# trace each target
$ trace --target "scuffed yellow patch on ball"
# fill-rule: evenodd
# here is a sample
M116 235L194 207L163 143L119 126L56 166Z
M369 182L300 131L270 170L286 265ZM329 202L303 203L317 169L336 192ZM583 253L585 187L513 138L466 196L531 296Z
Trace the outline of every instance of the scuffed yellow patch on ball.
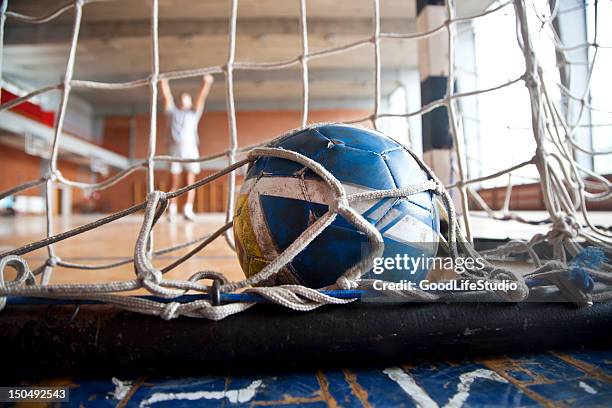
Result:
M236 244L236 248L240 264L246 276L250 277L261 271L268 263L263 255L256 238L251 221L248 204L248 193L238 196L233 226L234 230Z

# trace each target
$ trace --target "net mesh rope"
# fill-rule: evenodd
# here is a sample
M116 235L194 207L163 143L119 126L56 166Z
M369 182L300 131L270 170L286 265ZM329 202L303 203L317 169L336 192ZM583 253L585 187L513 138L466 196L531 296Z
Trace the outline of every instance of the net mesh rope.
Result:
M601 287L595 292L577 290L570 284L577 270L572 258L583 253L586 246L595 246L608 253L612 246L612 234L593 225L586 207L586 202L608 200L612 194L610 182L604 177L580 165L573 157L577 150L592 156L612 153L585 148L576 141L575 133L584 110L595 109L588 101L589 85L580 96L561 84L557 84L564 95L580 104L579 119L571 124L553 100L532 43L526 3L522 0L509 1L474 15L456 18L454 0L446 1L447 18L441 25L427 31L407 34L381 31L380 0L372 0L373 15L371 36L348 44L313 51L309 50L306 0L299 0L301 51L295 58L278 62L236 61L236 36L238 0L231 0L227 62L223 65L160 73L158 22L158 0L151 0L150 32L151 70L149 77L133 81L113 83L79 80L73 77L82 16L85 4L106 0L75 0L67 3L43 16L24 15L8 10L8 1L3 2L0 11L0 44L2 48L6 20L13 19L33 24L44 24L70 10L74 12L73 29L64 78L61 83L42 88L0 105L0 111L8 110L38 95L54 90L62 92L55 126L48 172L45 176L0 193L0 199L40 185L46 186L46 238L0 254L0 308L4 307L8 297L26 296L110 303L125 309L172 319L181 315L218 320L251 307L258 297L298 311L311 310L325 304L343 304L354 300L353 292L373 290L373 281L360 278L371 266L373 258L381 254L384 246L381 233L350 206L353 202L389 197L405 197L424 191L433 191L447 213L449 229L446 235L439 238L443 247L451 256L479 256L471 243L472 236L468 200L470 196L493 218L525 221L508 210L512 185L507 188L503 212L493 211L472 187L476 183L496 178L530 165L536 165L550 224L548 232L536 235L528 241L514 240L482 253L502 256L518 253L528 253L534 269L525 275L487 263L482 270L467 270L460 278L467 280L483 279L490 281L511 280L517 283L517 290L495 292L502 300L521 301L526 299L534 281L557 286L567 299L582 305L611 298L612 267L604 262L579 264L580 269ZM302 74L301 127L309 126L309 60L337 55L362 47L371 47L374 64L374 108L371 114L348 123L370 122L375 129L379 118L420 116L442 106L446 107L457 160L458 182L445 187L420 158L406 148L429 176L429 181L402 189L384 190L348 195L339 181L320 164L295 152L260 145L239 147L233 77L235 70L276 70L300 65ZM230 247L235 248L231 232L236 184L236 171L260 157L277 157L297 162L315 172L328 186L333 197L327 213L318 219L258 274L240 282L229 282L222 274L212 271L199 271L186 280L168 280L163 276L223 235ZM69 180L60 173L57 164L68 101L73 88L116 90L148 86L150 90L150 120L147 158L100 182L86 183ZM488 175L469 179L466 174L466 159L457 101L462 98L495 91L523 81L530 95L533 135L537 147L531 159ZM222 154L189 159L156 154L158 81L202 76L206 74L221 74L225 76L226 101L229 125L229 148ZM381 41L421 40L445 31L449 42L447 95L412 112L394 114L381 112ZM517 22L517 40L524 56L526 71L519 77L490 88L460 93L454 92L456 23L480 18L513 7ZM343 273L334 286L318 290L297 285L262 287L256 285L278 272L338 217L342 216L368 237L372 250L367 257ZM175 246L154 250L153 229L171 199L225 176L229 178L225 225L212 233ZM77 228L56 234L53 228L53 192L60 185L91 191L107 189L141 168L146 168L148 196L145 201ZM56 253L53 244L143 210L142 223L134 248L134 256L111 263L92 265L64 261ZM158 162L205 162L226 157L230 164L224 169L176 191L164 192L155 190L154 168ZM132 280L87 284L49 284L55 266L85 270L101 270L133 263L136 276ZM481 299L483 292L433 293L415 289L386 291L384 295L407 301L427 301ZM589 66L589 83L600 47L596 42L565 46L555 37L556 52L563 53L579 47L592 47L594 51ZM41 248L47 248L48 260L38 268L31 269L21 256ZM157 256L189 247L193 248L162 269L154 267L151 261ZM543 261L532 247L544 241L552 246L556 260ZM458 220L448 189L456 189L460 197L462 224ZM242 295L221 303L212 299L215 293L231 294L237 291ZM120 293L144 288L154 296L127 296ZM550 16L541 23L554 29L552 22L559 10L557 2ZM4 273L9 266L17 271L16 279L5 282ZM215 292L201 280L216 280ZM189 290L203 295L183 300ZM0 47L0 79L2 70L2 51Z

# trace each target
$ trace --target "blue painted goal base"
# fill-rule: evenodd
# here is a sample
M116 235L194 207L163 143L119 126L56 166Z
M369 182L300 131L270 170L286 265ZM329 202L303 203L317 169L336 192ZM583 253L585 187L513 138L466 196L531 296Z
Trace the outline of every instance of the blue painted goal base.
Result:
M525 281L532 291L526 301L539 302L563 302L572 303L573 299L561 292L547 281L541 280L529 279ZM50 298L30 296L9 296L6 304L15 306L34 305L70 305L77 304L88 305L105 304L101 301L60 298ZM340 299L366 300L373 303L378 302L384 303L395 302L401 303L407 300L400 301L386 296L382 291L368 290L318 290L322 294ZM221 304L236 302L272 303L263 296L253 293L221 293L219 297ZM176 302L181 303L187 303L197 300L211 300L212 296L208 294L188 294L173 298L165 298L152 295L140 295L132 297L164 303ZM491 293L472 293L470 298L464 297L459 301L475 302L482 301L504 303L502 299ZM577 285L575 290L580 290L580 293L593 293L594 284L592 284L587 292ZM444 290L430 291L436 294L450 293L452 292Z
M18 296L14 297L9 297L6 302L10 305L47 305L51 304L55 305L86 304L103 304L104 302L92 300L54 299L55 298L25 297ZM221 303L244 302L269 303L269 301L260 295L252 293L221 293L220 297ZM210 300L211 296L207 294L189 294L174 298L164 298L151 295L142 295L133 297L165 303L175 302L182 303L186 303L197 300ZM377 294L361 290L321 290L320 293L333 297L341 299L358 299L367 294L367 296L375 296Z

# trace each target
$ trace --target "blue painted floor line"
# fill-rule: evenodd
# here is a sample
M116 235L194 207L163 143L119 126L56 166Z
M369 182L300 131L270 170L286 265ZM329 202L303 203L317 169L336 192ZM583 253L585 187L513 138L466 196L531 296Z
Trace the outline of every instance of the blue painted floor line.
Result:
M278 374L181 377L145 376L139 378L103 379L76 378L70 381L70 402L64 406L79 407L210 407L274 406L279 407L497 407L577 406L584 407L610 406L612 402L612 350L574 350L569 351L435 362L419 361L380 368L371 367L301 371Z

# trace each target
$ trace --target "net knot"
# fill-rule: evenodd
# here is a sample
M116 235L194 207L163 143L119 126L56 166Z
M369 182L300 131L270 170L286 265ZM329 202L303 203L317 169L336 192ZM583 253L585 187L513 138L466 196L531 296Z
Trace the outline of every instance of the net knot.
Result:
M60 179L62 175L59 169L53 169L48 175L48 179L51 181L56 182Z
M169 302L164 308L161 314L161 318L165 320L171 320L181 315L178 312L181 305L179 302Z
M166 194L167 196L167 193L159 190L154 190L147 195L147 201L150 202L158 202L162 200L167 199Z
M499 268L495 268L490 274L490 279L498 281L511 281L517 283L517 289L501 290L494 291L498 296L503 299L510 302L519 302L524 300L529 295L529 290L522 277L520 277L511 271Z
M444 194L445 190L445 188L441 183L437 182L436 183L435 187L433 190L436 195L440 195Z
M152 284L157 285L163 280L162 274L160 270L153 268L148 269L144 270L138 275L143 284L148 283Z
M49 257L46 262L46 265L50 267L54 267L58 265L61 260L61 258L57 256L54 255L54 256Z
M536 77L531 73L526 73L523 75L523 79L527 88L537 88L539 83Z
M168 200L168 192L160 191L158 191L159 195L159 199L162 203L163 202Z
M555 218L552 224L549 239L553 240L557 239L568 238L577 238L582 227L573 215L563 213L559 213Z
M335 212L335 213L342 212L348 208L350 207L348 200L346 196L340 196L330 203L329 207L330 211Z
M337 279L336 283L339 288L343 290L357 289L358 287L358 283L352 280L351 280L344 276L342 276Z

